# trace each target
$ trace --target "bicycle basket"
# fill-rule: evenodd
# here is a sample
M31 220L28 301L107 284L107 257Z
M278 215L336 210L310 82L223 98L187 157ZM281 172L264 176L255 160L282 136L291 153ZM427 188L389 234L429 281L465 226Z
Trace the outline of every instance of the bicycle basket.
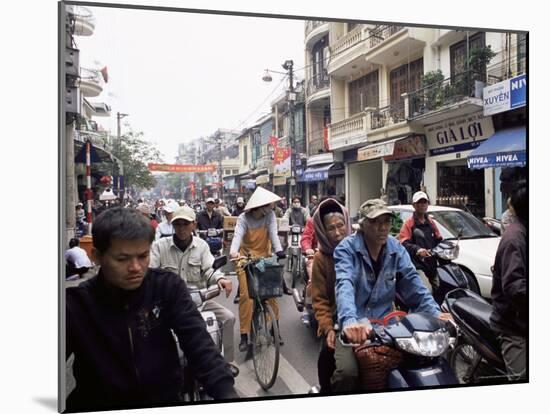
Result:
M385 388L389 371L399 365L403 357L401 352L386 345L379 345L365 344L353 349L357 360L359 374L359 378L361 389L366 390L379 390Z
M264 271L262 271L255 266L257 265L250 265L246 267L247 282L248 288L248 294L251 299L259 298L260 299L266 299L274 297L279 297L283 295L283 264L272 264L264 263Z

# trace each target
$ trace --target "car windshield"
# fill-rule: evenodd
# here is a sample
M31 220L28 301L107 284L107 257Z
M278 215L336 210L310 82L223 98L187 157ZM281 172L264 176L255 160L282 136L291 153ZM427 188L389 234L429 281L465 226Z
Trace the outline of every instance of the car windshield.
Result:
M496 237L498 236L489 229L478 219L470 213L461 211L438 211L434 212L429 212L430 216L436 221L441 232L443 238L456 238L461 232L461 239L468 239L490 237ZM446 231L442 231L443 227Z
M435 222L440 232L443 239L450 239L457 238L462 229L461 238L466 239L493 237L498 236L490 230L478 219L469 213L462 211L430 211L429 214ZM402 224L405 221L412 215L412 211L402 210L395 210Z

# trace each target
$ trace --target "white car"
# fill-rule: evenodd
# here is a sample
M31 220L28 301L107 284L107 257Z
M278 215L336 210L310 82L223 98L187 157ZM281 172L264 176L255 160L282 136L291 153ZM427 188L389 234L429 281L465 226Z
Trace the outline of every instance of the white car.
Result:
M459 243L460 250L458 258L454 262L459 265L469 277L475 276L479 290L482 296L490 299L491 295L492 279L491 267L493 266L500 238L473 215L460 209L440 206L429 206L428 213L435 222L443 238L457 240L458 234L462 232ZM414 210L413 205L393 205L388 208L398 214L404 223L411 216Z

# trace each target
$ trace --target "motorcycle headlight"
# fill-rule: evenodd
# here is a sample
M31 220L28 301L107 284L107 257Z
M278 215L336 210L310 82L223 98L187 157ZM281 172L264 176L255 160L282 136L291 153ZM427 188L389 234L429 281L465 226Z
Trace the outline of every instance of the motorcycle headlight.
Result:
M438 248L434 249L434 253L439 257L444 260L451 261L457 259L459 254L459 246L457 245L452 245L454 246L450 246L442 248Z
M397 346L402 350L406 352L422 356L431 357L436 357L441 355L446 351L449 346L450 334L445 330L440 329L440 330L433 332L414 332L413 336L408 338L397 338L396 341Z

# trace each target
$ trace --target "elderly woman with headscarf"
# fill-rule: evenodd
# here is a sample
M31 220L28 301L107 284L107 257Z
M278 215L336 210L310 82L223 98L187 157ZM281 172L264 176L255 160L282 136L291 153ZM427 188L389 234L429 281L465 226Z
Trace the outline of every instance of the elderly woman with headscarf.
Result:
M316 318L318 322L318 336L322 336L323 340L318 360L318 376L321 389L321 393L329 393L331 389L331 377L335 368L334 352L336 336L334 326L336 315L335 282L336 278L333 254L335 248L352 230L347 209L334 199L328 198L320 203L313 217L313 223L319 251L317 251L314 257L311 282L312 302Z

